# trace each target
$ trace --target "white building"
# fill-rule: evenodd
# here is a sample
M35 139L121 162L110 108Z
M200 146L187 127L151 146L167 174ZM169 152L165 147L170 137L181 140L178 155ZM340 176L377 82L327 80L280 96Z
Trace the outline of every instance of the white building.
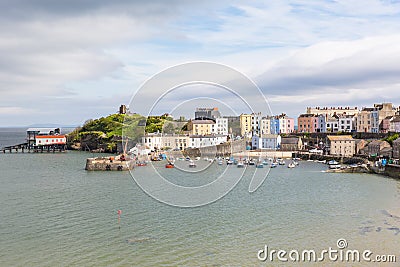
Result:
M260 128L260 122L262 118L262 116L261 112L257 112L259 113L252 113L251 116L251 125L252 133L255 134L259 134Z
M27 130L27 141L29 146L34 145L34 146L55 145L65 145L66 143L66 136L61 134L61 132L60 128L30 128L28 129Z
M326 132L338 132L339 130L339 122L337 116L331 116L327 115L325 123L326 123L325 130L326 128Z
M193 135L189 137L189 147L194 148L198 148L211 146L215 146L219 144L227 142L227 136L225 135L208 135L204 136L200 135Z
M351 132L356 130L355 117L355 115L340 115L338 121L338 130L342 132Z
M153 133L155 134L147 134L143 137L142 138L142 144L143 144L153 150L154 149L163 149L167 148L184 150L185 149L190 146L189 145L189 137L185 135L175 135L159 134Z
M257 135L253 135L252 140L252 149L264 149L275 150L280 148L281 142L281 136L276 134L265 134L260 137Z
M216 128L215 128L213 133L219 135L228 135L228 118L224 118L220 117L222 118L216 118Z
M66 143L66 136L64 135L37 135L35 141L35 146L52 145L65 145Z
M260 134L263 135L267 134L271 134L271 119L267 117L262 117L260 121Z

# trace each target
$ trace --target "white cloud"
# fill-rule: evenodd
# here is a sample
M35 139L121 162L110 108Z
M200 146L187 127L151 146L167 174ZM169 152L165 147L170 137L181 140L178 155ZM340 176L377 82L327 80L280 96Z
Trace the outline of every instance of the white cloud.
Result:
M365 91L382 96L387 94L388 90L398 90L400 65L399 40L400 25L398 17L400 8L397 2L372 0L364 1L334 1L314 2L294 1L227 1L196 3L183 1L117 2L101 1L87 2L73 1L66 5L60 2L22 1L0 3L0 106L11 105L18 109L40 110L44 105L57 110L52 122L64 117L73 120L106 112L113 112L120 103L129 101L131 95L147 78L169 66L193 60L205 60L228 64L251 77L258 77L257 81L273 104L283 103L272 108L276 113L286 109L303 110L305 105L329 102L364 102L368 100ZM0 114L0 124L7 123L7 117ZM40 122L32 115L32 123Z

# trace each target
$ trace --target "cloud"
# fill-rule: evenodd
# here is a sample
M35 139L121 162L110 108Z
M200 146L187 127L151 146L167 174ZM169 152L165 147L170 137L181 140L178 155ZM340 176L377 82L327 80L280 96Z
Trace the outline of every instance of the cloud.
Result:
M399 73L399 21L400 7L398 2L373 0L359 1L322 1L318 2L290 1L200 1L196 2L179 0L133 1L124 0L114 1L96 0L80 1L17 0L0 2L0 106L14 106L17 115L19 109L39 110L45 107L56 110L51 122L58 123L61 118L71 124L89 117L114 111L119 104L129 102L130 96L145 80L163 69L179 63L197 60L204 60L227 64L254 78L271 101L274 113L285 112L287 108L296 111L303 110L306 105L333 102L368 102L366 91L378 94L383 98L389 90L397 90ZM23 119L30 120L29 124L38 122L32 111L32 116L26 115ZM7 116L0 115L0 124L7 123ZM15 120L22 124L23 118L15 116Z
M284 91L295 94L322 92L331 92L331 91L355 88L362 88L366 89L371 87L384 86L400 82L400 48L397 44L400 40L400 35L390 35L365 38L360 40L350 41L327 42L319 43L298 51L294 54L276 64L263 74L257 79L262 88L270 94L281 95Z

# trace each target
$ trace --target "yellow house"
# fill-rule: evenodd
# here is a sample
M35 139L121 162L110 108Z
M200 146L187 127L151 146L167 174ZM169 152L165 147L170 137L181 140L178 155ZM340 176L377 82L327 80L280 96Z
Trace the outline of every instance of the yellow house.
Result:
M341 135L337 136L327 136L328 139L330 144L330 154L333 155L349 157L354 155L355 153L355 141L352 137L351 135Z
M216 123L212 120L191 120L193 121L189 121L187 127L190 132L191 135L208 135L215 134L216 130Z
M252 130L252 115L250 114L241 114L240 117L240 122L241 136L245 136L250 134Z

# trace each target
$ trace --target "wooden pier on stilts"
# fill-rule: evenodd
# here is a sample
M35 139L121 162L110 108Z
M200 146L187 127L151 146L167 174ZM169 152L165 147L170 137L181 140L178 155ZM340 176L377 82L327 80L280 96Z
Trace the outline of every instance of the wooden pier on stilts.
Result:
M14 145L1 148L0 152L5 153L20 153L18 152L27 153L46 153L65 152L66 150L66 145L55 144L53 145L30 146L27 143L23 143L15 145Z

